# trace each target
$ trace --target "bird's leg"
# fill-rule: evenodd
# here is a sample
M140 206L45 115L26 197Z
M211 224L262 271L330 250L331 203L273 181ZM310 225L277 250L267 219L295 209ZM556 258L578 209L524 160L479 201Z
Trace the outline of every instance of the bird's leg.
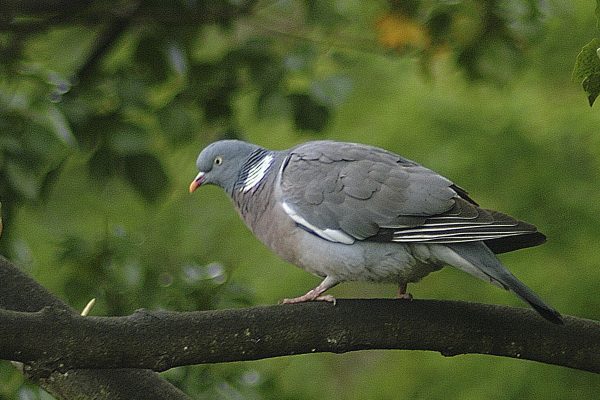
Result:
M284 299L280 302L283 304L291 304L312 301L325 301L333 303L335 306L336 300L333 296L329 295L322 295L325 291L333 287L339 283L339 281L331 276L327 276L319 285L302 296L294 298L288 299Z
M407 282L400 282L399 285L397 295L399 299L410 300L412 300L413 296L409 293L407 293Z

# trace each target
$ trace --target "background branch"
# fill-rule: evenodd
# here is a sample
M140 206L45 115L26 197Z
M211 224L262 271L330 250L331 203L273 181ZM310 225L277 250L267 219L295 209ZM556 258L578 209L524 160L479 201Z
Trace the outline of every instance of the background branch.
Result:
M210 22L218 22L249 13L256 1L252 0L246 1L239 4L223 4L208 2L187 3L184 7L173 7L171 3L153 2L141 2L133 1L115 5L115 1L97 1L49 0L0 0L0 9L4 11L0 19L0 31L22 31L30 25L37 29L41 22L45 27L79 24L94 26L112 21L117 17L130 13L127 8L133 5L136 10L136 18L141 21L150 21L163 25L177 24L190 26ZM26 17L36 17L32 22Z
M157 373L147 369L143 370L123 369L99 370L81 369L69 370L67 374L37 370L35 366L26 363L22 371L55 397L62 399L84 399L88 398L101 399L166 399L179 400L190 399L185 394L162 378ZM2 285L0 292L0 307L3 312L14 312L25 315L35 312L47 306L62 310L72 315L77 315L74 311L22 272L14 265L0 255L0 281ZM0 341L4 345L11 344L18 347L26 344L25 336L5 336L4 331L5 326L0 323ZM45 346L44 339L54 335L49 333L54 331L37 330L41 348ZM95 347L97 351L104 347ZM19 361L17 356L13 361ZM48 334L39 334L43 332Z
M86 79L93 73L96 66L104 56L113 46L118 39L129 26L134 15L138 7L138 3L134 3L134 5L125 11L107 26L103 30L98 36L89 55L81 66L77 70L72 78L74 84Z
M75 368L141 368L159 371L182 365L247 360L315 352L344 352L371 349L433 350L448 356L473 353L520 358L600 373L600 322L566 316L564 326L550 324L528 309L452 301L377 299L365 300L339 300L336 306L326 303L312 303L229 310L184 313L139 311L127 317L82 317L56 303L37 312L0 311L0 358L21 361L33 366L38 375ZM53 333L40 338L39 331Z

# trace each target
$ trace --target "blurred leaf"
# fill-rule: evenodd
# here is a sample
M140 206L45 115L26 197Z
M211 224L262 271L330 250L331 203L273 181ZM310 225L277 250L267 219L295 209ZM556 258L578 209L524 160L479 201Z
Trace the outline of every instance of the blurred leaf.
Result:
M187 56L182 48L178 44L174 43L170 43L167 47L167 58L169 62L170 69L180 75L186 75L188 68L188 61Z
M100 105L106 107L105 113L107 114L113 111L120 111L119 108L111 110L112 107L119 106L126 104L130 106L136 106L145 107L147 103L146 95L149 88L148 84L160 83L163 80L154 79L146 81L144 75L140 73L141 74L117 76L117 80L109 90L114 90L118 96L121 104L115 102L116 99L107 99L106 103Z
M46 113L49 124L51 130L56 136L59 139L69 146L74 147L78 144L69 124L64 115L57 107L53 106L49 106Z
M279 91L272 92L262 92L258 100L257 108L259 117L276 117L289 117L292 112L292 106L289 98L287 97Z
M387 0L391 11L395 13L399 13L403 15L408 16L412 18L416 16L420 10L421 0Z
M72 235L68 235L61 240L59 246L59 251L57 255L58 261L62 263L67 262L73 262L79 264L83 264L88 263L92 256L91 257L92 250L88 242L83 239L83 238Z
M51 192L51 190L55 183L59 178L62 172L66 159L65 157L59 164L48 171L44 177L41 183L40 188L40 197L45 201Z
M310 65L310 61L306 55L302 53L293 53L288 55L284 58L284 62L283 64L287 70L291 72L295 72L306 71Z
M112 133L108 138L108 142L111 149L116 153L122 155L134 154L147 152L149 149L149 145L150 141L148 137L148 133L143 129L137 126L130 124L124 124L114 128L113 127Z
M590 105L591 107L600 93L600 57L598 52L600 48L600 38L595 38L583 47L576 60L575 66L572 74L573 80L580 83L587 94Z
M328 77L311 83L310 91L311 95L321 103L333 107L337 107L344 103L350 94L352 89L352 81L348 76L340 75L333 75Z
M10 162L4 168L5 172L9 182L13 189L19 193L23 198L31 200L37 198L39 191L41 180L33 171L35 171L29 165L25 165L18 162Z
M122 172L127 180L146 200L155 201L168 189L170 183L168 175L157 157L148 153L136 154L124 156L122 159L124 168Z
M196 132L195 128L200 124L198 112L192 109L188 109L184 103L178 101L174 101L167 107L165 107L158 112L159 122L164 135L174 144L183 144L193 138Z
M477 56L472 65L476 69L473 73L474 77L483 78L500 83L508 83L515 75L520 66L518 52L511 42L497 40L495 41L481 43L480 51ZM503 68L497 68L500 64Z
M70 76L76 68L84 62L86 56L88 56L89 50L96 39L96 32L94 28L90 28L82 24L73 24L53 27L36 35L32 35L25 45L23 59L26 64L30 64L44 74L44 79L48 79L48 72L59 73L64 76Z
M272 49L273 46L272 41L266 38L253 38L246 41L240 46L228 54L223 60L223 65L237 65L248 73L252 83L259 86L264 90L271 90L279 84L283 77L284 73L284 69L279 57Z
M294 117L294 122L297 128L303 130L310 130L316 132L321 132L327 124L330 118L330 112L329 108L317 102L308 94L293 94L289 96L292 104Z
M3 156L7 153L18 153L22 151L23 146L20 139L22 133L28 125L28 121L20 115L6 115L0 114L0 156Z
M91 157L88 162L88 169L91 177L101 180L105 180L112 176L115 171L115 167L116 159L115 154L109 150L106 146L102 146L96 150Z
M222 90L218 90L203 99L203 108L205 112L205 116L208 121L215 121L221 118L230 117L233 113L231 102L232 91L233 87L223 87Z
M284 68L291 72L302 72L310 74L313 67L319 56L318 48L317 48L309 42L298 42L290 52L284 55L282 62Z
M440 4L433 8L426 22L427 29L431 37L432 43L436 45L446 43L448 40L453 21L451 5L445 4Z
M545 16L542 10L543 6L541 2L534 0L517 1L513 0L503 0L498 3L498 13L504 21L507 21L506 27L514 34L518 37L538 38L544 36L544 25L542 22Z
M319 24L326 29L331 29L344 21L341 15L336 10L336 8L332 2L330 2L319 0L305 0L304 4L306 8L306 21L310 24Z
M424 48L428 46L430 42L429 36L424 26L417 22L401 14L393 13L380 17L375 26L378 34L378 41L384 47L399 50L403 50L409 47L414 48Z
M136 62L134 65L138 67L143 67L138 71L144 79L154 83L162 81L167 78L170 67L166 59L164 50L162 40L158 35L150 35L150 34L143 37L139 42L134 56Z
M215 24L207 24L200 27L200 31L198 36L194 43L194 49L192 55L194 59L205 61L215 62L220 59L229 51L231 43L231 38L223 31L219 25Z
M206 119L210 122L231 116L233 112L231 103L231 99L238 84L236 75L232 64L210 63L201 63L193 66L190 72L190 82L188 91L188 95L196 99L203 109Z

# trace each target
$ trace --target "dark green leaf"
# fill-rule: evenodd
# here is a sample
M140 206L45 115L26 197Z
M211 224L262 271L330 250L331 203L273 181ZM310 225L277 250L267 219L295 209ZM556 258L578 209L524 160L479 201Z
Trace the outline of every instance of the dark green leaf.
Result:
M192 139L195 133L194 127L200 123L197 121L199 112L196 111L179 102L174 102L168 107L163 108L158 114L160 126L166 137L174 144L182 144Z
M573 71L573 79L576 81L581 83L585 78L594 73L600 73L600 59L598 56L597 49L600 48L600 39L595 38L584 46L577 57L574 70Z
M443 6L439 6L433 9L431 14L426 21L426 26L434 44L441 44L447 41L452 23L452 16L451 11L448 6L444 4Z
M163 81L167 78L170 67L168 62L166 59L161 40L157 37L153 35L149 35L142 38L138 44L135 55L136 65L144 68L138 72L140 72L143 78L147 79L151 82L156 82Z
M149 147L149 140L147 132L143 129L134 125L127 124L116 127L108 138L110 147L114 152L122 155L127 154L145 153Z
M311 130L317 132L321 132L325 127L330 118L330 110L325 106L317 102L310 96L306 94L294 94L289 96L293 107L294 121L296 127L302 130Z
M127 155L121 159L124 167L123 173L128 182L147 200L152 201L156 200L165 192L169 185L169 177L157 157L148 153L141 154Z
M52 188L62 172L65 164L65 159L63 159L58 165L48 171L44 177L41 183L40 190L40 196L43 200L47 200Z
M209 121L214 121L220 118L226 117L230 117L232 115L233 111L231 104L230 92L225 89L212 93L212 96L205 98L203 102L203 106L205 113L206 119Z
M591 107L600 93L600 73L594 73L583 79L582 86L585 91L588 95L589 103Z
M115 171L115 165L116 161L115 154L111 151L105 146L101 146L97 151L96 150L88 162L88 166L89 172L92 177L97 178L102 180L106 179L112 175Z

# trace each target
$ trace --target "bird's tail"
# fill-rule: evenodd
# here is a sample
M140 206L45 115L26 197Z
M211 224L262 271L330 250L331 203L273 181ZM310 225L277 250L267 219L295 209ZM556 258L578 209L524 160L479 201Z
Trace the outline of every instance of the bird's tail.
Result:
M516 278L513 274L504 267L489 248L481 242L470 242L466 243L455 243L445 244L445 246L452 250L462 261L455 258L455 262L450 264L460 269L482 279L487 279L507 290L510 290L530 305L543 317L551 322L558 324L563 324L562 316L556 310L549 306L527 286Z

